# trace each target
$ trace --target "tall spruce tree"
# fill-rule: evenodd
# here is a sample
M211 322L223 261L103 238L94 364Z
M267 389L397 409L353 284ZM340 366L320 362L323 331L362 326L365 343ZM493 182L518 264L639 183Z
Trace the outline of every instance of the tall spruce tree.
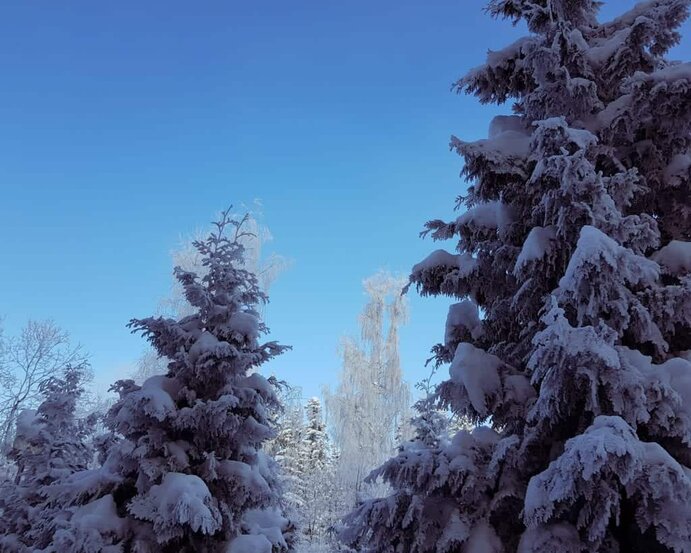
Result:
M206 271L201 279L193 272L176 269L177 277L194 312L180 319L152 318L131 321L132 329L143 332L159 354L170 359L167 374L149 377L140 387L130 380L116 383L121 398L110 410L105 423L123 438L110 447L102 469L77 475L72 484L71 496L82 499L82 505L75 505L71 520L55 541L56 550L90 553L104 551L227 553L273 553L290 549L290 523L282 517L274 468L261 447L274 434L269 417L278 400L273 384L254 370L286 349L275 342L260 342L267 330L256 310L258 304L267 300L254 274L243 267L243 221L231 219L226 211L208 238L194 242Z
M444 343L436 347L437 362L450 363L449 378L436 389L440 403L484 426L433 445L413 441L377 472L395 489L389 497L367 502L349 516L344 540L366 552L465 553L638 553L691 551L691 225L691 64L668 62L663 56L680 38L677 28L688 15L690 0L645 1L608 23L596 20L600 2L592 0L492 0L487 8L491 15L525 23L531 34L495 53L456 83L457 90L475 94L483 104L514 101L514 115L494 118L488 139L470 143L453 138L452 145L465 160L463 174L473 183L457 204L468 209L453 222L429 221L427 229L436 240L457 239L456 253L438 250L412 269L411 281L423 295L445 295L462 301L449 309Z

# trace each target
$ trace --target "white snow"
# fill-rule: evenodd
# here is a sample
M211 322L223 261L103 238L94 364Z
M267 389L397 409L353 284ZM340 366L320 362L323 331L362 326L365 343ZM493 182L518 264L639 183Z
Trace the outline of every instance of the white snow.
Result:
M37 414L37 411L33 409L25 409L19 413L16 419L16 432L13 447L17 449L23 449L27 443L36 438L36 437L40 431L40 419Z
M192 447L188 442L182 440L178 440L173 442L167 442L164 447L168 458L174 459L178 467L185 467L189 466L189 457L186 452Z
M137 404L141 405L145 413L161 421L165 419L169 414L175 410L175 403L166 387L172 391L176 388L171 384L170 379L162 375L156 375L147 379L143 384L141 390L133 392L128 396L128 407ZM119 420L123 420L130 416L129 409L123 408L118 416Z
M232 314L228 323L228 327L242 336L252 341L257 339L259 335L259 319L256 313L246 312L238 312Z
M448 344L452 341L456 328L461 327L466 328L470 333L473 339L477 339L481 337L483 333L482 324L479 315L479 311L477 305L473 302L469 300L465 300L459 303L453 304L449 307L446 321L444 342Z
M456 508L449 518L437 544L437 548L443 551L451 551L467 540L470 534L469 523L462 518ZM412 518L418 514L418 511L412 507L417 506L412 503L406 516L412 521ZM416 495L413 499L418 499Z
M541 227L537 226L532 228L525 240L520 253L516 261L513 272L515 276L522 270L527 263L543 258L553 247L556 235L555 226Z
M491 67L497 67L504 64L507 60L511 60L520 57L525 50L526 46L532 45L536 40L531 36L527 36L518 39L504 48L495 51L489 50L486 59L486 64L477 69L483 69L488 66Z
M597 137L590 131L583 129L579 129L568 126L565 118L561 116L557 117L553 117L535 122L534 125L543 129L549 129L553 130L562 129L566 134L569 140L581 149L585 149L597 143Z
M604 109L599 112L595 117L594 131L598 131L603 128L607 128L611 126L614 121L621 115L622 115L629 106L632 99L632 94L624 94L606 105Z
M535 390L530 383L529 379L525 376L521 375L509 375L505 377L503 387L504 397L504 401L511 401L518 404L525 404L530 398L535 396Z
M582 227L576 249L572 255L564 275L560 280L559 287L563 289L573 289L581 277L582 267L589 265L595 267L608 266L617 273L618 278L630 284L649 283L657 281L659 274L659 267L657 263L636 255L631 251L617 244L613 239L594 227L587 225Z
M490 139L477 141L473 143L484 148L491 157L514 158L526 158L530 152L530 135L525 132L513 130L506 130L495 135Z
M586 50L589 46L585 40L582 33L580 29L575 28L568 33L568 38L569 42L573 44L578 46L578 48L582 50Z
M287 547L282 531L289 521L284 517L275 509L252 509L246 512L243 518L243 522L251 534L262 535L275 547L283 549Z
M473 206L456 219L456 225L459 227L465 225L471 225L479 227L494 229L502 229L513 220L509 207L499 201L490 201Z
M155 375L145 380L141 387L145 389L160 389L164 391L172 397L176 397L181 388L181 383L174 378L167 377L166 375Z
M659 365L659 370L663 378L668 378L671 386L680 396L682 400L682 411L685 411L691 419L691 361L681 358L672 358Z
M103 535L111 534L117 536L123 531L124 525L124 520L118 516L114 499L112 495L108 494L87 504L76 509L70 520L70 524L79 530L86 532L97 532Z
M671 242L653 254L652 259L672 274L681 275L691 272L691 242L672 240Z
M490 125L488 134L489 138L470 142L457 141L457 147L462 146L464 152L474 157L483 157L497 168L502 167L508 171L512 169L511 162L515 160L522 160L527 158L530 152L531 131L515 116L497 116Z
M221 343L210 331L203 331L189 350L188 354L190 362L194 363L203 353L207 353L215 351Z
M666 81L687 80L691 81L691 62L684 63L672 63L668 66L648 74L640 72L636 73L636 77L647 80L651 80L657 82Z
M193 531L205 534L212 534L221 528L221 517L217 509L211 505L211 493L202 479L195 475L172 472L168 472L164 476L161 484L152 486L148 493L144 496L135 497L131 504L129 509L132 514L140 518L154 521L155 526L189 525Z
M569 440L562 455L550 464L546 470L532 477L527 488L524 503L524 517L529 526L550 521L557 503L568 499L575 500L577 493L577 485L585 486L588 481L592 481L594 475L606 468L611 461L610 456L619 457L626 455L632 446L633 430L619 417L607 417L599 416L585 432ZM626 474L622 471L620 478L627 478Z
M691 166L691 154L685 153L683 154L676 154L665 169L663 174L666 181L673 186L680 186L682 183L690 178Z
M691 362L685 359L678 357L670 359L659 365L650 364L649 378L659 380L664 384L668 386L678 394L680 400L679 404L676 408L677 413L686 416L688 422L691 423ZM688 436L687 442L691 444L691 436Z
M272 544L264 535L240 535L233 539L229 544L226 550L226 553L272 553Z
M241 461L229 460L222 460L217 463L216 471L219 476L230 482L234 482L235 486L244 489L246 492L262 496L270 493L270 489L268 484L261 473L261 468L256 465L250 465Z
M632 28L626 27L610 35L605 39L601 39L585 50L585 54L589 61L596 66L601 66L606 62L620 49L631 34Z
M576 528L572 525L568 523L563 522L547 525L541 525L536 527L528 528L521 538L518 548L517 553L533 553L537 551L546 551L558 553L581 553L582 550L580 537Z
M442 249L440 249L433 252L420 262L415 265L412 270L413 274L438 267L454 268L459 269L460 276L465 276L471 273L476 266L477 262L471 255L466 253L460 254L452 254Z
M263 376L257 373L253 373L241 379L237 383L243 386L252 388L265 397L271 397L275 392L275 390L271 383Z
M658 540L671 545L674 551L685 551L675 546L691 541L691 483L683 467L657 443L641 442L633 428L618 416L598 416L585 432L567 441L561 455L551 463L548 468L530 479L524 502L524 520L529 527L559 519L561 513L570 511L586 524L588 541L597 542L604 538L613 512L617 512L623 497L622 488L629 497L637 497L636 520L643 530L652 525L656 530Z
M463 385L467 391L471 404L481 417L488 416L488 397L497 395L500 391L501 384L498 369L504 364L499 358L465 342L458 345L452 362L449 369L449 373L452 380Z

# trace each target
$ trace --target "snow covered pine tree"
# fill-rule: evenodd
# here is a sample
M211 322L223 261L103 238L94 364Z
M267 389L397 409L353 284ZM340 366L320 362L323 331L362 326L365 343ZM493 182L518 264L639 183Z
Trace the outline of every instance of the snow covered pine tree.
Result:
M414 441L377 471L395 490L389 497L368 502L350 515L343 539L365 551L413 553L444 552L482 553L691 552L691 204L691 63L670 63L662 57L679 40L678 27L688 14L690 0L656 0L643 2L609 23L598 23L595 0L493 0L488 9L493 16L525 21L531 34L500 51L489 53L486 64L471 71L455 85L485 102L515 100L514 115L494 118L487 141L463 142L454 138L451 144L465 160L464 173L474 184L460 201L468 210L453 222L431 221L426 226L435 239L458 239L457 254L438 250L412 269L411 281L423 295L446 295L463 301L450 307L444 344L435 348L439 362L450 363L450 378L436 389L441 402L485 425L432 448Z
M121 398L110 410L105 423L124 438L111 447L103 468L75 476L72 496L91 499L88 503L75 507L72 519L55 541L55 551L93 553L110 551L224 553L276 553L290 550L290 522L282 517L274 468L261 448L273 433L268 416L277 403L274 385L258 373L251 371L286 349L275 342L259 343L260 336L268 331L256 312L256 306L267 299L258 287L257 276L243 267L242 222L231 219L226 211L208 238L194 242L208 271L200 280L194 273L176 269L176 275L196 312L179 320L152 318L131 321L132 328L142 331L160 355L170 358L167 374L150 377L139 387L129 380L116 383Z
M67 514L52 498L51 490L74 473L86 469L93 456L93 450L87 443L86 439L93 425L91 417L81 420L75 416L78 401L84 392L82 386L86 370L84 365L66 366L61 377L50 377L40 384L40 391L45 398L37 409L23 411L18 418L14 445L8 456L15 462L17 471L14 481L7 481L0 485L0 551L9 553L42 550L50 544L56 527Z
M335 490L333 456L330 450L326 426L323 420L321 404L318 398L313 397L308 400L305 410L307 420L301 445L301 463L304 473L304 503L302 511L303 519L303 530L306 540L312 543L325 539L328 527L335 520L330 520L329 505Z

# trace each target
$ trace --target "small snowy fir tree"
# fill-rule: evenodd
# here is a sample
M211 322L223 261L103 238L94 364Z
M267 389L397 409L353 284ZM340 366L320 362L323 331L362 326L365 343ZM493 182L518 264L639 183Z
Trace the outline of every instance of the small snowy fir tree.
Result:
M301 388L294 388L282 382L279 395L281 402L281 409L276 413L274 425L276 429L275 437L267 443L266 451L277 463L279 467L279 475L283 491L283 500L287 507L293 514L292 519L301 526L301 515L304 505L304 466L302 462L302 441L304 433L304 412L301 402Z
M49 546L56 527L65 518L66 512L51 498L51 489L76 472L86 469L93 456L93 450L88 444L87 438L94 421L90 418L79 420L75 415L77 404L83 392L82 384L87 372L84 366L68 366L61 377L51 377L41 383L40 391L44 398L36 410L24 410L18 418L15 439L9 456L16 464L16 475L13 482L4 482L0 488L0 551L19 553L44 549Z
M336 486L336 458L331 449L322 412L321 402L316 398L310 398L303 409L300 402L302 389L285 387L281 396L283 407L278 416L276 437L268 444L267 450L279 464L284 502L296 524L299 538L298 549L301 553L331 550L333 543L331 528L341 517L345 511L343 504L345 493Z
M307 421L303 439L304 463L310 472L321 470L324 468L328 460L328 439L325 424L323 420L321 404L320 399L313 397L308 400L305 410Z
M267 299L259 287L256 275L243 267L243 221L231 219L226 211L208 238L195 242L206 271L202 279L192 272L176 269L177 277L194 312L178 320L159 318L132 320L131 327L144 333L159 354L170 359L167 374L150 377L140 386L129 380L116 383L120 398L106 417L107 426L123 438L110 446L103 468L75 475L69 492L76 503L69 523L55 539L56 551L94 553L102 551L228 553L276 553L290 550L290 523L281 513L275 469L261 447L274 433L269 416L278 403L274 385L255 370L286 349L275 342L260 342L267 330L255 308Z
M414 442L378 471L395 490L388 498L366 502L349 517L345 540L363 551L421 553L587 553L691 552L691 163L691 64L669 62L662 56L680 39L677 29L688 14L690 0L644 1L611 22L599 23L595 0L492 0L488 12L526 24L531 34L502 50L489 53L486 64L471 71L457 83L458 90L475 94L482 103L514 101L514 115L494 118L487 139L475 142L451 141L465 162L464 173L473 184L459 203L468 209L452 222L432 221L426 226L435 239L457 239L456 253L439 249L413 268L411 281L423 295L446 295L460 301L449 309L444 343L435 348L439 363L450 363L449 378L436 389L442 404L484 426L457 433L449 443Z
M343 484L338 477L339 458L328 437L319 399L313 397L308 401L305 409L307 420L303 434L301 464L304 468L303 505L301 512L302 530L302 538L300 546L300 553L334 553L345 550L337 538L335 530L348 507L352 491Z
M307 420L302 441L302 447L301 464L304 472L303 501L302 517L303 521L303 533L307 542L316 542L321 541L325 538L328 527L335 521L329 519L329 511L326 505L329 493L334 493L329 488L333 474L333 458L330 453L325 424L323 420L321 404L319 399L313 397L308 400L305 410Z

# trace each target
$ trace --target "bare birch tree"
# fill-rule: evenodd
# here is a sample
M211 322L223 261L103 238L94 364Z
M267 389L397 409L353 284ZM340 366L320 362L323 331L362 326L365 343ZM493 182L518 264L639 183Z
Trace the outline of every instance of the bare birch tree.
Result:
M3 451L10 445L13 437L17 417L23 409L34 407L39 400L41 384L49 378L60 373L68 366L82 366L86 364L86 358L80 346L71 344L68 333L59 327L51 320L30 320L17 336L9 337L0 336L0 445Z

